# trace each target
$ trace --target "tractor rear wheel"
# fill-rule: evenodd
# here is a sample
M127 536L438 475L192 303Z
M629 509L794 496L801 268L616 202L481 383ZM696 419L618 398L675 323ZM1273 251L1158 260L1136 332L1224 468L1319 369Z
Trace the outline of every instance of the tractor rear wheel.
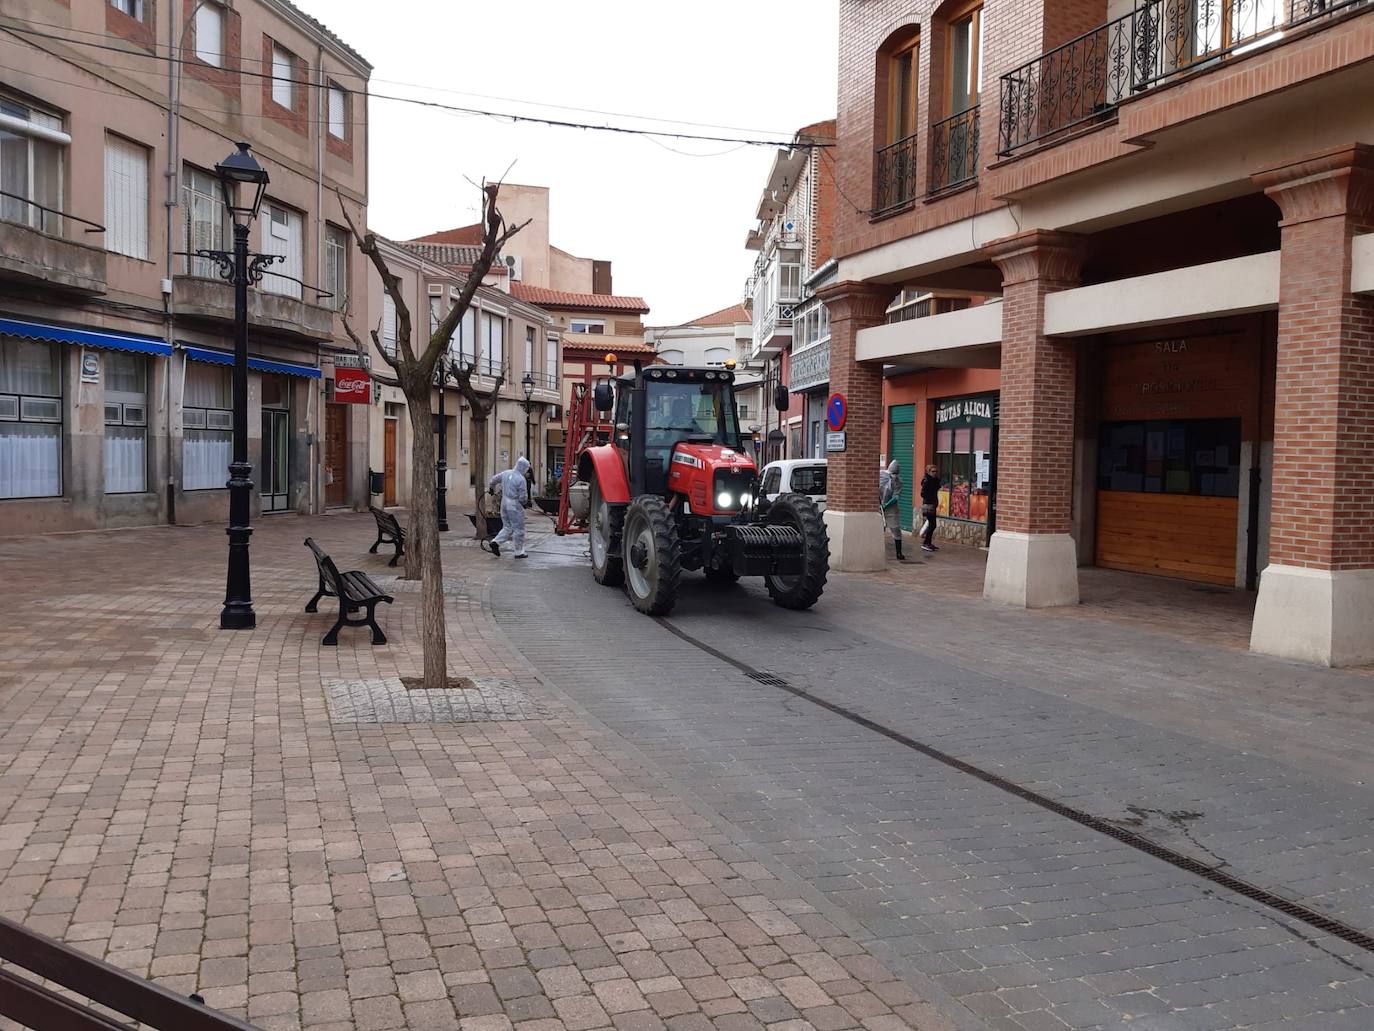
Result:
M675 526L666 503L662 498L645 494L631 502L625 514L622 554L624 562L626 591L637 611L654 616L667 614L675 605L681 575L680 546Z
M610 555L611 542L623 517L623 512L617 508L613 509L603 498L597 478L593 477L589 493L589 513L588 534L594 579L600 584L607 586L620 586L623 582L623 558Z
M785 608L800 610L809 608L821 597L828 574L828 537L821 514L813 501L804 495L783 494L774 501L768 510L767 523L774 525L786 525L795 528L802 537L803 561L801 574L791 576L769 575L765 577L766 587L775 604Z

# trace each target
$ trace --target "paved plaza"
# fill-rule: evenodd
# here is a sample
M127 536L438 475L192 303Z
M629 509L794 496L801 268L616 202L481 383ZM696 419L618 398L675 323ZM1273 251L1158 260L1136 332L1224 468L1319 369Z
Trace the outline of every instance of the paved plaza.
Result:
M593 584L580 538L556 539L535 523L530 561L494 560L456 533L444 545L451 670L468 688L430 693L405 686L420 671L418 590L366 549L374 537L370 516L263 518L253 543L256 632L220 632L225 542L222 527L160 528L0 540L7 600L0 655L0 913L266 1028L673 1031L1130 1028L1367 1031L1374 1023L1374 955L968 774L974 767L1053 803L1121 825L1168 850L1358 929L1374 930L1374 674L1306 668L1248 655L1246 596L1085 570L1083 607L1062 613L1001 610L977 600L982 556L957 548L882 574L834 577L816 609L794 614L772 606L757 583L720 590L689 574L678 609L663 623L634 614L622 594ZM302 612L316 579L305 535L395 594L378 612L391 643L374 649L363 630L345 630L336 649L319 645L333 616Z

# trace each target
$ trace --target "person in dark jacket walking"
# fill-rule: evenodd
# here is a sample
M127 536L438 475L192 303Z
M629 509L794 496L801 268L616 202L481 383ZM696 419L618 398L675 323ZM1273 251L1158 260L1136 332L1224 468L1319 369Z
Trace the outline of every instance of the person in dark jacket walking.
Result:
M921 508L924 519L922 549L927 552L937 551L938 547L933 544L933 536L937 522L937 509L941 484L936 466L932 464L926 467L926 471L920 483Z

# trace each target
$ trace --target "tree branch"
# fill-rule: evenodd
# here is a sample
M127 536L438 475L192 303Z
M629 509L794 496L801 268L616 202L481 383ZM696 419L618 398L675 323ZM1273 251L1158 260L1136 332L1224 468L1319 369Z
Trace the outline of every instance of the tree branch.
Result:
M375 234L369 232L364 235L360 232L347 209L340 191L336 188L342 214L361 253L368 257L380 276L384 289L393 302L397 319L397 349L400 361L393 360L379 344L378 350L397 372L404 375L408 372L407 366L415 363L415 355L410 341L411 325L411 314L403 296L400 279L392 272L377 246ZM433 369L433 358L424 366ZM377 340L375 331L372 339Z

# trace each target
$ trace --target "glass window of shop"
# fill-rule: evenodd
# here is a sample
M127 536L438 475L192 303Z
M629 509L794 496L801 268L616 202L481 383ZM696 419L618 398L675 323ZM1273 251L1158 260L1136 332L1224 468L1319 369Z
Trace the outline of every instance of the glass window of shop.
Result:
M935 401L935 462L941 482L937 512L939 517L987 523L992 475L996 395L983 396Z
M1237 419L1178 419L1103 423L1100 429L1098 484L1099 490L1192 495L1207 497L1237 497L1239 492L1241 420Z

